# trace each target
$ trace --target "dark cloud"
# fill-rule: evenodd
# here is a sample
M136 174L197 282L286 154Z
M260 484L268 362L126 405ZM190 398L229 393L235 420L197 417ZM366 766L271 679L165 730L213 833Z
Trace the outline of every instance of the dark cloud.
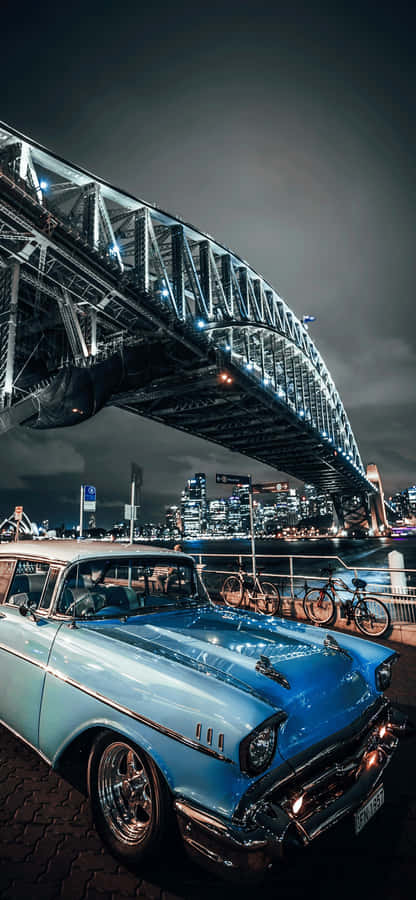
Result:
M1 58L4 92L1 118L102 177L189 220L235 250L275 285L298 315L310 311L318 316L311 333L331 371L349 414L365 462L378 462L389 491L415 481L414 448L415 440L414 392L416 323L414 297L415 169L415 92L414 19L410 4L354 3L213 2L206 8L187 2L150 4L72 1L70 13L46 1L36 7L36 22L7 0L2 13ZM146 501L149 514L177 498L184 481L194 468L212 472L242 460L213 446L116 411L106 410L93 422L72 430L39 435L23 430L3 439L0 455L8 461L8 478L4 480L1 507L13 501L19 489L36 510L72 515L70 498L76 498L80 479L96 480L109 517L127 495L129 458L142 462L146 472Z

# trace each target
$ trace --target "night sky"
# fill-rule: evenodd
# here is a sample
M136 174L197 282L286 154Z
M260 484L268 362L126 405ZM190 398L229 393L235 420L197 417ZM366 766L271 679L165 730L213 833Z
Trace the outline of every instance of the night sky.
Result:
M1 119L70 160L122 188L183 217L234 250L270 281L298 316L307 313L318 316L310 332L330 370L346 407L364 462L377 462L388 494L416 481L415 367L415 24L409 4L282 2L189 3L89 2L19 4L3 0L0 36ZM80 482L97 484L99 524L117 519L127 498L130 460L144 468L144 517L161 517L164 505L176 501L187 478L196 470L209 474L209 493L215 495L214 471L252 471L257 480L274 478L273 471L199 440L120 411L107 409L91 421L75 428L37 433L21 428L1 439L0 515L21 502L31 517L70 522L76 519Z

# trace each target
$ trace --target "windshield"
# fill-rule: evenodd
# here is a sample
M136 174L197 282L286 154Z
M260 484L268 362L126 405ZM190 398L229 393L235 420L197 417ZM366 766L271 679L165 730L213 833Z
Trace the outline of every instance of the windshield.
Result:
M192 562L181 557L141 557L137 559L115 558L84 561L72 567L68 573L62 587L56 609L58 613L77 618L96 618L134 615L166 608L181 607L202 602L209 602L206 593L200 582Z

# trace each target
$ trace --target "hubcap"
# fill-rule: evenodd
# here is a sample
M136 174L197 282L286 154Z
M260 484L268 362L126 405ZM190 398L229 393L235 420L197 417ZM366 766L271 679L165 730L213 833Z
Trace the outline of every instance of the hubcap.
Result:
M97 783L99 801L107 824L118 840L133 845L143 842L153 825L154 813L154 796L150 781L139 755L128 745L120 742L110 744L104 751L99 764Z

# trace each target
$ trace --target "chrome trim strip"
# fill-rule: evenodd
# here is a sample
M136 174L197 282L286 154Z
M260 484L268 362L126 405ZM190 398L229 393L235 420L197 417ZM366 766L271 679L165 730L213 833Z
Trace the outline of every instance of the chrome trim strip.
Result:
M0 725L4 727L11 733L28 746L32 750L38 754L47 764L52 765L52 761L41 751L8 724L4 720L0 719Z
M12 649L0 643L0 649L25 661L43 670L48 674L103 703L123 714L128 716L174 740L221 761L233 764L234 761L220 753L193 740L134 711L127 707L112 700L96 691L85 686L50 666L33 659L26 655Z

